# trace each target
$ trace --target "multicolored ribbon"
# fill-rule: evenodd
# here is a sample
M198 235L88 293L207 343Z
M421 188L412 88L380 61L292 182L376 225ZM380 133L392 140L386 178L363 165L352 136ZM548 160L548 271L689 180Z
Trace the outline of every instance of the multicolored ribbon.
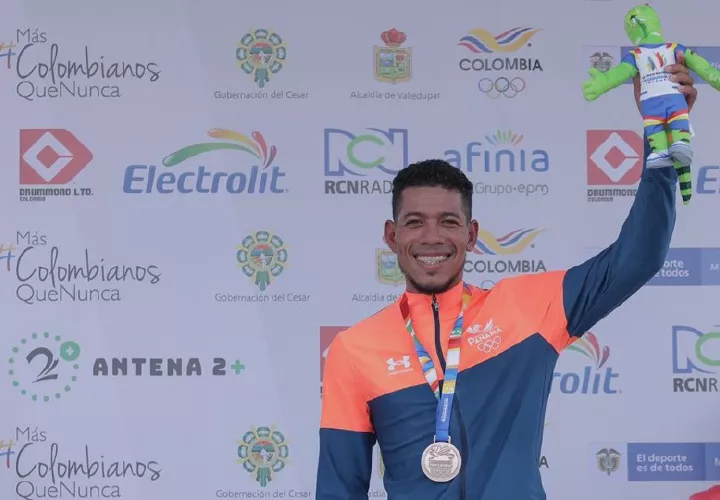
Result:
M450 334L446 363L446 367L442 393L440 393L437 372L431 357L418 339L414 331L410 317L407 296L403 296L400 303L400 310L406 325L406 329L413 339L417 354L426 379L438 401L436 416L436 426L435 441L449 442L449 430L452 407L460 361L461 340L463 332L463 318L472 298L472 292L469 285L463 282L462 303L461 310Z

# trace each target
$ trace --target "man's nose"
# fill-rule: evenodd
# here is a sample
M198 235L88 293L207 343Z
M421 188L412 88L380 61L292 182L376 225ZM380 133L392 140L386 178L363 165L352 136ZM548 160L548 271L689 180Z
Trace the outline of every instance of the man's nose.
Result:
M423 230L421 236L421 242L424 244L442 244L444 240L443 239L440 226L437 223L429 221L423 225Z

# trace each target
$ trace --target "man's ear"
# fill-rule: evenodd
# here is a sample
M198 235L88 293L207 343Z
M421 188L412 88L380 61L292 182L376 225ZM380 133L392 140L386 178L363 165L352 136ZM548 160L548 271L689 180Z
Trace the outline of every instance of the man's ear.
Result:
M469 225L468 244L467 242L466 251L471 251L475 248L477 240L479 229L479 224L476 220L472 220Z
M390 249L395 253L397 253L396 230L396 225L394 221L390 220L386 220L384 227L384 235L383 239Z

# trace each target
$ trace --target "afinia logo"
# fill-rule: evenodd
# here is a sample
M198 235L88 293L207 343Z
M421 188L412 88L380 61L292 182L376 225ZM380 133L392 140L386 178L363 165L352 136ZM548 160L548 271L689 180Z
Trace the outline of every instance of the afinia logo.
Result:
M177 150L163 159L162 164L167 170L161 172L156 165L131 165L126 168L123 185L123 192L129 194L216 194L220 193L233 194L282 194L288 191L280 186L281 180L286 174L280 167L274 164L277 148L273 145L269 146L263 135L256 131L251 133L251 138L234 131L223 129L213 129L208 132L209 137L220 141L194 144ZM224 156L217 152L241 152L254 158L249 168L242 171L227 172L220 169L228 164L235 164L237 156ZM206 163L193 164L190 160L201 155L206 160L214 158L209 154L214 152L216 169Z

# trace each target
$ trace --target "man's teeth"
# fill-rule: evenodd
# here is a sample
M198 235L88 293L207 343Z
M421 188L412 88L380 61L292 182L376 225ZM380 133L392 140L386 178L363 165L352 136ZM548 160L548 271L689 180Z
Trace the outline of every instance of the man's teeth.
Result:
M446 256L421 256L416 258L418 259L418 260L426 264L437 264L444 261L449 257Z

